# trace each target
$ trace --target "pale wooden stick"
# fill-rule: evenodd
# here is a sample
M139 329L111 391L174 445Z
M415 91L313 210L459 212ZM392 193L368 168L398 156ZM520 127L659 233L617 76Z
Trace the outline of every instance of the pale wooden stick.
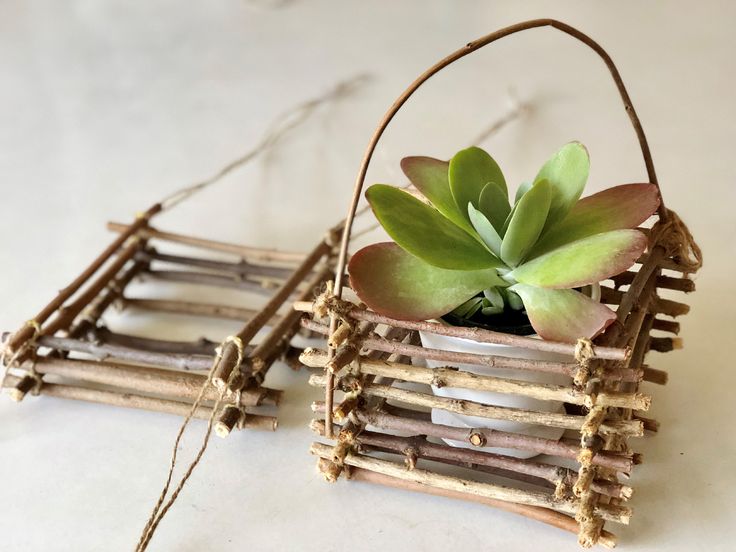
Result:
M359 454L348 452L343 460L347 465L365 469L393 477L432 487L526 505L544 507L571 514L577 513L577 501L568 499L564 500L555 499L551 493L510 488L489 483L485 483L443 475L420 469L407 470L404 466L388 461ZM629 524L631 513L630 509L622 506L598 505L597 513L607 520L625 524ZM328 459L332 458L332 447L321 443L313 443L309 450L312 454Z
M81 337L88 331L94 328L99 320L107 309L117 300L123 295L125 289L133 279L147 265L140 261L135 261L130 267L124 270L113 280L108 285L106 289L91 302L88 307L84 310L79 318L71 327L68 333L68 337L75 338Z
M229 253L253 261L278 264L294 265L302 261L305 257L304 253L281 251L273 249L251 247L200 238L181 234L160 231L151 227L135 229L131 232L128 225L115 222L108 222L107 226L109 230L116 232L137 233L142 237L162 240L220 252Z
M213 360L213 356L206 356L185 354L149 352L115 345L97 344L77 339L44 336L38 339L38 344L42 346L63 351L86 353L100 359L114 358L139 363L186 370L210 370Z
M212 273L197 272L180 270L149 270L141 271L141 278L145 281L151 280L219 287L243 290L262 295L268 295L272 292L272 287L259 283L230 276L226 276Z
M142 396L129 393L123 393L63 384L49 383L44 383L39 391L41 395L130 408L146 410L183 416L187 415L191 409L192 403ZM248 429L259 429L271 431L275 431L278 422L275 417L252 414L247 414L243 426ZM192 417L202 419L209 419L212 413L212 408L205 406L199 406ZM8 376L6 383L8 387L17 384L18 378L14 376Z
M162 209L160 204L155 204L144 213L132 224L121 231L121 235L117 238L74 280L59 292L56 297L43 308L32 320L41 325L69 299L76 291L82 287L97 270L133 235L148 224L148 220ZM12 335L7 345L8 350L12 352L18 351L23 344L34 335L34 330L31 326L25 325Z
M136 254L136 259L149 263L155 261L186 266L192 266L236 275L242 278L249 277L266 277L272 279L287 279L292 270L288 268L251 263L241 259L241 261L236 263L220 261L195 257L162 253L152 249L147 250L143 250Z
M466 416L472 416L574 430L581 430L586 420L585 416L578 416L552 412L539 412L531 410L488 405L472 401L447 398L394 387L389 385L371 384L366 383L361 390L363 394L414 405L426 408L435 408ZM643 436L643 424L634 420L613 420L601 424L600 429L601 433L616 433L629 436ZM314 373L309 380L310 385L324 387L326 383L326 377Z
M245 321L253 317L258 311L253 309L217 304L192 302L173 300L164 300L123 297L122 302L122 307L132 307L146 310L179 314L217 318L222 319Z
M291 310L281 318L248 356L254 371L263 373L269 365L289 344L291 340L297 332L300 326L300 313ZM305 287L300 297L302 299L314 294L316 289L328 279L332 273L331 269L325 266L312 277Z
M110 331L107 327L97 326L90 329L84 337L90 341L101 344L120 346L136 350L164 353L190 354L204 356L214 356L217 343L203 337L195 341L190 342L158 339L118 333Z
M524 395L536 399L566 402L584 406L589 396L571 387L548 384L539 384L518 380L514 380L476 374L451 368L424 368L402 363L376 360L360 357L356 362L360 372L371 375L394 378L399 380L430 385L438 387L448 387ZM596 404L605 406L626 407L642 410L648 410L651 403L651 397L640 393L601 393L596 396ZM299 359L308 367L323 368L327 362L327 355L325 351L306 348Z
M435 349L401 343L374 335L365 339L363 343L364 348L399 354L410 357L431 359L455 364L455 363L525 370L566 375L572 377L578 369L577 363L558 362L507 357L495 355L484 355ZM642 375L640 370L614 369L605 372L602 378L627 381L641 381ZM327 326L309 319L302 319L302 327L327 336L328 330Z
M96 361L62 359L46 357L39 357L35 363L35 370L40 374L57 376L99 384L112 386L137 392L171 396L193 400L206 380L206 375L189 372L184 372L140 366ZM257 406L261 404L279 404L282 392L277 390L260 387L243 389L240 395L241 405L246 406ZM205 390L204 399L214 401L218 399L220 393L213 388ZM224 400L232 400L234 396L226 396ZM27 365L31 365L30 360Z
M351 480L383 485L400 489L460 500L470 501L514 513L547 524L574 534L578 533L578 525L574 518L562 513L546 508L513 503L460 492L431 487L402 479L392 477L376 472L360 468L352 467L349 474ZM604 530L601 534L598 543L607 548L613 549L616 545L616 537L611 533Z
M71 303L62 307L58 312L54 320L48 324L43 328L42 335L53 335L60 330L66 330L74 321L79 314L115 277L140 248L140 242L134 240L122 249L111 264Z
M575 350L575 345L514 335L477 328L452 326L431 322L398 320L355 306L350 312L350 316L358 320L436 334L473 340L478 342L498 344L566 355L574 358ZM626 360L631 353L625 348L618 348L593 346L594 358L613 360ZM313 304L306 302L295 302L293 308L302 312L313 312Z
M522 459L494 453L448 446L430 442L423 436L404 437L368 431L363 431L355 437L355 442L360 446L376 447L400 454L415 454L419 457L474 469L489 468L503 470L499 475L524 480L529 480L519 476L527 476L555 486L563 482L571 488L577 478L577 472L570 469L529 459ZM629 487L604 480L596 480L592 483L597 491L619 498L629 499L634 491ZM321 436L324 436L324 420L314 420L310 425L311 429ZM338 434L340 427L334 426L333 432Z
M577 443L572 443L483 428L466 428L436 424L424 418L425 414L400 408L401 412L412 412L418 416L411 418L406 415L398 416L378 410L369 412L356 408L353 413L361 423L388 430L394 430L444 439L466 442L478 447L510 448L529 451L576 460L581 450ZM633 468L633 461L630 455L607 452L599 452L593 458L593 463L619 471L628 473ZM325 405L321 402L316 402L311 405L314 412L324 413Z

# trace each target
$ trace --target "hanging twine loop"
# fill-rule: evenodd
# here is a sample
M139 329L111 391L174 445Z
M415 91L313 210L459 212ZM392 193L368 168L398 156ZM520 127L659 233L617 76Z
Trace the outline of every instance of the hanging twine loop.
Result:
M240 367L243 361L245 348L241 339L236 336L228 336L216 350L216 356L205 380L190 410L181 425L173 446L169 470L163 489L146 523L136 547L136 552L145 552L156 529L163 518L177 499L181 491L206 451L212 431L214 419L230 385L240 375ZM183 475L168 501L164 502L170 487L177 461L178 448L186 428L203 401L206 390L212 385L213 377L222 359L224 346L230 343L237 348L237 360L234 368L228 378L226 386L220 390L207 422L207 428L200 447L195 457ZM238 406L240 401L238 396Z

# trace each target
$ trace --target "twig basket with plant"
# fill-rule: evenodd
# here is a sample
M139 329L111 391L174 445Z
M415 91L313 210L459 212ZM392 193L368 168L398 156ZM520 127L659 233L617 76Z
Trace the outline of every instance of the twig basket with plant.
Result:
M619 74L609 56L591 38L556 20L535 20L509 27L472 42L436 64L414 81L387 112L371 140L358 177L347 220L334 285L312 303L298 303L296 307L314 314L302 324L329 337L325 350L309 349L300 356L304 364L325 369L310 382L326 388L325 402L315 403L313 429L328 440L312 444L321 472L332 482L344 471L350 478L479 502L510 510L577 533L580 545L615 545L615 537L603 528L605 521L628 523L632 512L626 504L633 491L624 478L641 459L629 446L628 439L656 429L657 423L644 415L652 400L642 382L665 383L667 374L644 364L647 351L676 349L679 326L672 318L687 312L687 305L659 297L659 290L693 291L690 275L701 266L700 251L678 216L664 207L645 135ZM509 185L494 158L476 146L457 152L448 162L426 157L406 157L400 165L414 188L410 193L385 185L372 185L365 193L376 217L393 241L364 247L348 260L350 230L371 156L385 128L404 102L431 76L458 59L498 39L523 30L547 26L556 28L592 48L608 66L639 140L649 181L615 186L581 199L590 164L585 146L576 142L564 145L509 201ZM343 298L346 267L354 300Z

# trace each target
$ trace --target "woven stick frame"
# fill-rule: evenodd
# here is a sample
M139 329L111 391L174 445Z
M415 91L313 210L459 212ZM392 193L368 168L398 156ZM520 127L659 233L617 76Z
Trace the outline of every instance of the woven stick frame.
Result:
M469 43L425 71L398 98L378 124L361 163L342 237L333 288L313 302L296 302L295 309L312 315L301 322L305 328L328 337L323 350L305 349L300 358L303 364L325 372L311 377L310 384L325 388L325 400L311 405L316 415L311 428L328 442L314 443L310 451L318 458L318 469L329 482L344 474L350 478L501 507L578 534L580 546L614 546L617 538L603 528L606 521L627 524L632 514L626 503L634 489L621 481L642 458L629 447L629 439L657 429L657 422L642 416L653 398L641 386L642 382L666 383L666 373L643 363L648 350L667 351L681 347L679 337L651 335L652 331L679 333L679 324L670 319L688 312L687 304L660 297L660 289L688 292L695 290L689 276L702 265L700 250L680 218L661 203L653 229L647 231L650 246L635 268L603 284L602 301L617 310L617 320L593 343L582 338L577 344L555 343L471 328L449 328L438 323L395 321L342 298L351 230L370 160L385 129L402 106L424 82L455 61L499 39L531 28L554 27L591 48L606 63L637 136L649 181L659 186L646 137L619 73L609 55L592 38L557 20L541 19L513 25ZM467 400L449 399L395 385L403 382L510 394L545 401L562 401L568 406L563 414L496 406ZM433 409L483 418L517 421L535 426L564 428L572 439L552 440L490 429L448 426L432 422L429 411ZM461 337L483 343L510 345L529 353L521 358L464 353L421 346L418 331ZM568 375L568 385L532 384L521 380L477 375L457 370L457 363ZM494 447L548 455L545 460L523 459L483 450ZM541 361L534 355L540 351L568 355L567 362ZM447 362L447 368L433 369L420 366L425 359ZM469 448L453 448L439 439L465 442ZM488 474L502 475L504 485L488 480ZM389 336L398 329L409 333L401 339ZM681 271L680 278L662 271Z
M109 223L108 228L120 235L68 286L30 321L13 333L3 335L5 361L8 371L2 385L15 401L21 401L28 393L187 416L207 378L205 374L217 363L215 378L207 387L192 417L210 419L213 407L220 403L215 419L215 432L222 437L239 428L275 430L278 424L272 409L281 401L281 392L262 385L270 366L281 358L295 359L301 350L291 348L292 337L301 330L299 314L288 307L294 299L312 299L334 272L335 242L333 231L308 254L243 246L157 230L150 225L150 219L161 210L158 204L142 214L131 224ZM129 335L112 332L100 320L111 306L200 317L204 326L207 319L242 320L244 325L234 338L216 342L203 339L193 342L163 340L153 336ZM187 301L135 298L128 293L128 285L135 279L180 282L216 288L235 288L266 297L251 308ZM164 252L168 243L183 244L199 251L191 256L175 255ZM234 369L239 369L239 376L222 388ZM236 262L221 261L222 254L235 255ZM176 268L165 270L156 267L160 262ZM258 332L264 335L256 344L251 344ZM241 343L244 355L235 354Z

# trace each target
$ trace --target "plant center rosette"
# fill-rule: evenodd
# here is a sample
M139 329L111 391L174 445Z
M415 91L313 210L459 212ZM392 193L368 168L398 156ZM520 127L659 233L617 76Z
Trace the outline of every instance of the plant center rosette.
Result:
M372 244L354 253L348 268L352 288L363 302L376 312L402 320L426 320L442 318L449 323L486 327L511 333L535 333L542 339L567 342L596 337L616 318L613 311L585 293L588 288L630 268L647 248L647 237L635 228L648 219L659 207L659 194L655 184L623 184L580 199L588 177L590 164L587 149L577 141L565 145L543 165L533 181L518 186L512 206L504 174L491 156L476 146L458 152L449 162L427 157L407 157L400 164L409 180L428 202L390 185L375 184L365 194L378 220L394 242ZM438 341L424 334L424 345L452 350L478 350L474 345L452 337ZM497 404L509 397L487 397L484 402ZM515 356L511 349L494 353ZM470 371L479 372L478 367L463 366ZM464 420L466 425L480 420Z

